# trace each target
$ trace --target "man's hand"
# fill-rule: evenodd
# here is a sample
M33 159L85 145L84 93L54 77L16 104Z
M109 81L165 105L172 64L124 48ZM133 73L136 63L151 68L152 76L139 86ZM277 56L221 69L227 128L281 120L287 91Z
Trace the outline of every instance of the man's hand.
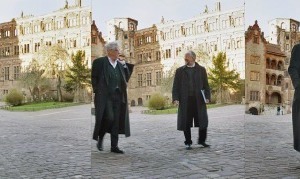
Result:
M208 99L206 99L206 103L209 103L211 101Z
M172 103L176 106L180 105L179 104L179 101L177 100L176 100Z

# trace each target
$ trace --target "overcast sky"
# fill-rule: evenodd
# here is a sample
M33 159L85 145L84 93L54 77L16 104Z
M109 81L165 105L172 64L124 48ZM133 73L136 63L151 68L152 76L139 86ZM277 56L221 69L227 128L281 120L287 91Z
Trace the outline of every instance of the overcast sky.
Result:
M22 10L24 13L24 15L29 15L31 14L35 16L48 14L49 13L57 10L64 7L65 3L65 0L1 0L0 13L0 23L9 21L13 18L18 17L20 17ZM90 6L92 0L82 0L83 5L86 6ZM73 5L75 1L76 0L68 0L68 5Z
M276 18L291 18L300 21L300 14L299 10L300 6L300 1L298 0L246 0L245 15L246 13L246 29L247 29L249 25L253 25L256 19L257 21L258 19L258 23L261 28L265 33L267 36L269 33L268 25L268 21L269 21Z
M93 19L95 19L99 29L106 35L106 21L116 17L130 17L139 21L138 29L149 27L156 23L160 22L162 16L164 16L165 20L182 20L190 18L203 12L206 4L209 9L214 9L216 0L83 0L83 5L92 5L93 15ZM264 32L268 34L267 22L270 20L281 17L288 18L292 18L300 21L300 14L299 10L300 4L299 0L220 0L222 10L226 10L237 7L242 7L245 1L245 21L246 30L249 25L253 25L255 20L258 20L259 24ZM19 17L22 11L23 11L25 15L32 14L36 16L49 13L63 7L65 3L65 0L1 0L0 13L0 22L6 22L15 17ZM74 0L69 0L69 5L74 4Z

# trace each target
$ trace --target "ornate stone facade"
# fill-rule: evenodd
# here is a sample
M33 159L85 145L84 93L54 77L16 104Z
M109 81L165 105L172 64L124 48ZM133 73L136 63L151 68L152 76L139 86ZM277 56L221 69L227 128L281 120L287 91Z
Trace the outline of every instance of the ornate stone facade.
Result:
M163 17L160 23L154 24L153 27L137 30L138 21L130 18L116 18L107 22L107 30L109 33L107 37L107 41L111 41L118 40L122 46L121 50L125 53L128 60L136 65L129 87L129 102L133 105L144 105L152 93L156 92L160 87L160 83L162 76L167 74L173 67L183 65L183 53L189 50L200 51L208 54L211 63L212 56L221 51L226 52L230 69L236 69L242 78L244 78L245 70L244 22L244 7L233 9L226 11L221 11L221 6L218 1L214 10L211 11L207 8L199 15L189 19L181 21L166 21Z
M64 7L58 10L48 14L40 16L34 16L30 15L26 16L22 14L21 17L16 18L17 28L20 50L20 58L22 61L22 66L26 67L34 57L34 54L39 51L40 47L43 45L48 45L59 44L66 48L69 54L76 53L77 50L84 50L86 55L85 63L91 68L91 26L92 22L91 7L85 7L81 5L81 0L76 0L73 6L68 5L67 0Z
M282 108L284 113L290 113L291 109L292 91L292 85L287 70L288 66L287 59L285 52L281 50L280 45L270 43L266 41L264 34L259 27L256 20L254 25L249 27L245 34L246 50L246 56L245 61L246 65L245 82L245 94L246 112L251 112L252 114L256 114L267 113L270 109L275 115L276 111L276 107L279 106Z
M13 19L12 21L3 23L0 24L0 100L2 99L4 95L8 94L9 89L13 86L17 84L17 81L19 77L21 68L20 69L21 64L21 60L19 58L19 44L17 34L16 26L16 21Z
M66 0L64 7L56 11L39 16L27 15L21 14L21 16L14 19L13 21L0 24L0 71L0 100L12 88L17 88L17 79L22 69L26 68L39 50L44 45L50 46L55 44L59 44L67 50L69 54L76 53L76 51L81 50L85 51L85 62L90 68L93 59L104 55L104 40L96 25L92 20L92 16L91 7L82 6L82 0L75 0L75 5L70 5Z

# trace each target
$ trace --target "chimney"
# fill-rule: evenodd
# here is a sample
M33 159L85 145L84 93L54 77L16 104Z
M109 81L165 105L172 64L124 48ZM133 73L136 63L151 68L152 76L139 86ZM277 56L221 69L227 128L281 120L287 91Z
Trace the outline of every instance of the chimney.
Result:
M221 11L221 4L218 0L218 2L216 2L216 11L219 12Z
M82 0L76 0L75 3L76 8L77 7L81 7L82 5Z

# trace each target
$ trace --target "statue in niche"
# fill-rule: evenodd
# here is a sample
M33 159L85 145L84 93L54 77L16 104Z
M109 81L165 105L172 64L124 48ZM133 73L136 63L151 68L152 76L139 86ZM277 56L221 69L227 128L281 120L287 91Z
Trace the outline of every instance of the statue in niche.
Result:
M66 0L65 3L65 7L63 8L67 9L68 7L68 0Z
M161 23L165 23L165 20L163 16L162 15L161 22Z
M208 13L208 6L206 4L205 8L204 13Z

